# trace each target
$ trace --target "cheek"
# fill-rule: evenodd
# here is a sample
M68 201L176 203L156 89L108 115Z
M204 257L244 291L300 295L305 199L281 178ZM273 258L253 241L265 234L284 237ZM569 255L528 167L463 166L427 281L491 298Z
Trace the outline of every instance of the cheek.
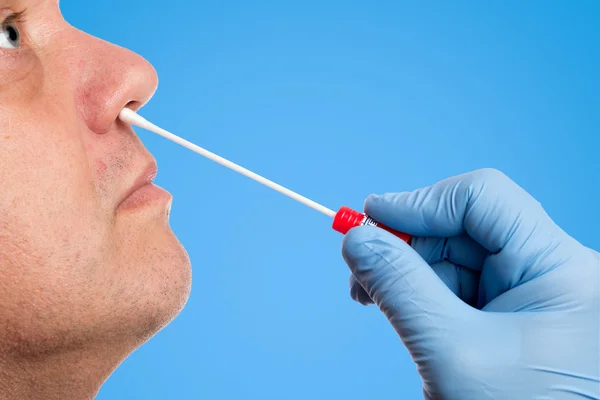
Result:
M6 194L18 197L26 196L28 201L33 201L35 197L46 202L54 200L65 200L75 195L72 190L81 185L86 178L86 174L90 167L86 165L85 154L78 143L76 137L68 137L68 123L55 121L56 117L52 115L48 115L46 111L39 110L28 115L7 112L0 116L0 130L4 135L0 155L3 161L0 167L0 173L5 184L9 186Z
M42 80L42 71L40 67L40 61L29 47L17 50L12 50L0 49L0 80L0 94L9 94L10 98L14 101L16 96L23 98L32 98L41 87L39 84Z
M10 264L26 264L37 265L41 263L64 263L80 254L93 254L100 245L108 225L106 218L102 218L90 165L81 142L73 132L80 131L64 116L32 107L33 115L20 115L0 110L0 159L0 176L2 183L0 194L0 242L6 248L14 247L10 252L2 251L0 258L0 269L11 257ZM33 259L25 259L26 253Z

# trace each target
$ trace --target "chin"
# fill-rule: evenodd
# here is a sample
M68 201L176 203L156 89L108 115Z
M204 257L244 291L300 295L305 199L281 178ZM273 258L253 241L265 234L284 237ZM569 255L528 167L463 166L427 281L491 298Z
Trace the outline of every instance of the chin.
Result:
M152 227L148 226L144 229L138 229L136 237L129 236L130 240L121 240L121 254L126 256L126 260L121 266L124 270L117 272L123 278L125 298L121 299L121 306L125 308L124 323L129 326L125 329L130 332L135 332L137 341L146 341L173 320L183 309L190 295L192 274L190 260L187 252L170 228L162 222Z
M165 321L163 326L170 322L182 311L190 296L192 275L191 264L188 253L173 233L169 231L170 235L170 239L168 243L163 243L161 255L161 263L156 266L162 271L155 276L160 279L154 282L159 291L155 292L157 299L163 299L158 305Z

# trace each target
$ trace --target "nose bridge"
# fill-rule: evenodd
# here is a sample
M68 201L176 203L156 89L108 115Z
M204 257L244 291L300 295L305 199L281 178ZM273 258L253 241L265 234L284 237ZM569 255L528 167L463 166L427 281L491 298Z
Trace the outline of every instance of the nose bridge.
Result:
M158 82L158 78L155 70L152 65L141 56L121 47L91 36L79 31L75 40L81 42L72 47L76 53L74 57L79 58L71 65L78 65L76 85L77 106L86 123L91 130L97 133L106 133L115 122L121 109L127 105L134 109L141 107L150 99L156 90Z

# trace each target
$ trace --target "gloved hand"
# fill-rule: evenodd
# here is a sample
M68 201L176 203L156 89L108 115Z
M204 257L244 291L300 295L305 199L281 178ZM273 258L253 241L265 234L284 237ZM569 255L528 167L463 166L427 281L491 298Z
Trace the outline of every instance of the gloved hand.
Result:
M422 378L424 398L439 400L600 399L600 253L583 246L560 229L530 195L498 171L486 169L444 180L433 186L412 192L369 197L364 208L369 216L394 229L415 235L410 246L382 229L371 227L359 227L348 232L343 243L343 256L351 270L351 294L354 299L364 304L375 303L386 316L408 349Z

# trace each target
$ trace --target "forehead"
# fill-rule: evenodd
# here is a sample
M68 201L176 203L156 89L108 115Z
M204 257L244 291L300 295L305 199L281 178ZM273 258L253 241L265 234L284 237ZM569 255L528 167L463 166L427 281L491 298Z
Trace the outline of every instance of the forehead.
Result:
M35 8L41 6L53 6L57 7L60 0L0 0L0 8L8 7L13 8Z
M49 20L61 14L59 6L59 0L0 0L0 11L5 10L3 11L9 10L13 12L19 12L26 11L25 20L30 21L28 20L39 22L42 20Z

